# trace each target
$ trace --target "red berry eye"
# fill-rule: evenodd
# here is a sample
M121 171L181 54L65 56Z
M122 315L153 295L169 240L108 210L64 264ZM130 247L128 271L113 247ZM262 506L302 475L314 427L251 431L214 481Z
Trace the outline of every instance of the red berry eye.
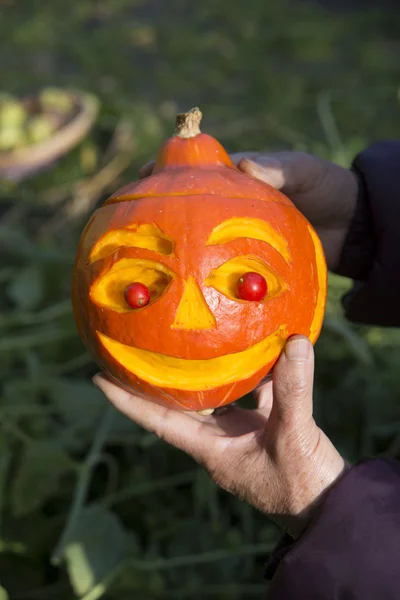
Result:
M243 300L252 301L260 301L264 299L268 292L268 288L266 280L263 276L256 272L247 272L240 277L238 281L237 288L238 297Z
M150 292L148 288L143 284L139 282L134 282L127 286L124 293L125 299L127 303L131 308L135 309L140 308L145 306L149 303L150 297Z

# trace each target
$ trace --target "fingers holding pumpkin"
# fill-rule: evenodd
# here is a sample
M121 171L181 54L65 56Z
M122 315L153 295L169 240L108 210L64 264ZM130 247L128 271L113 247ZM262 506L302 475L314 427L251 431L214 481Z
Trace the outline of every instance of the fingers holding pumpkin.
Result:
M249 159L249 161L256 161L256 160L260 153L253 151L255 152L236 153L230 155L231 160L235 165L239 165L242 159ZM139 175L141 179L147 177L151 175L155 165L155 160L151 160L139 169Z
M315 168L316 159L300 152L265 154L253 151L253 152L238 153L230 154L231 160L240 170L249 175L267 183L273 187L286 193L293 193L297 191L299 186L304 182L304 172L310 170L310 168ZM144 178L151 175L156 161L152 160L141 167L139 171L140 178Z
M278 172L282 165L279 160L272 157L268 157L267 155L262 155L258 152L254 151L252 152L236 153L230 154L230 158L235 165L243 171L262 180L266 177L266 170L269 165L276 167ZM151 175L155 165L155 160L151 160L144 165L139 170L139 175L141 179ZM281 189L272 183L271 183L268 178L267 183L269 183L278 189ZM257 167L262 167L262 171L257 171Z
M314 157L301 152L282 152L271 154L265 154L254 151L235 153L229 155L233 163L243 172L262 181L283 192L289 194L298 193L304 185L308 186L315 179L315 175L321 171L321 161ZM152 160L141 167L139 171L140 178L144 178L151 175L156 161Z
M208 426L208 421L194 413L187 413L165 407L132 394L116 385L100 373L93 377L93 382L105 395L115 408L137 424L166 442L191 455L197 461L203 464L205 455L209 453L213 435L213 428Z

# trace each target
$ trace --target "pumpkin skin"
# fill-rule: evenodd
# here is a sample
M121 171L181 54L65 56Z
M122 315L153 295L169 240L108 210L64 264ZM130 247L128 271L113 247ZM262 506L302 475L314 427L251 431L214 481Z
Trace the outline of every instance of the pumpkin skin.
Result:
M162 404L186 410L204 411L228 404L254 389L272 369L289 336L302 333L315 343L322 327L326 298L327 269L321 243L313 228L287 197L270 186L244 174L233 165L224 149L214 138L199 132L198 125L201 115L197 108L183 117L177 135L169 139L160 152L152 175L118 190L92 216L81 237L73 274L72 298L75 318L82 339L103 370L122 387ZM240 275L254 270L267 280L268 293L261 302L238 299L236 286ZM142 308L131 309L124 300L125 287L137 280L150 288L150 302Z

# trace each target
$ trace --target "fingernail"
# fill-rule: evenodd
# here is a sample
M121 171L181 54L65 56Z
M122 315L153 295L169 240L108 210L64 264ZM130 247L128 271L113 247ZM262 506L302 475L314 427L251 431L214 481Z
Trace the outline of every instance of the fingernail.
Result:
M262 168L260 165L260 164L253 160L246 157L243 157L240 162L248 165L252 168L258 171L262 170Z
M287 342L285 349L285 354L286 358L290 361L303 362L307 362L310 356L311 350L311 344L307 338L301 337L295 337Z
M98 387L99 387L99 381L101 374L102 373L97 373L92 377L92 381L95 386Z

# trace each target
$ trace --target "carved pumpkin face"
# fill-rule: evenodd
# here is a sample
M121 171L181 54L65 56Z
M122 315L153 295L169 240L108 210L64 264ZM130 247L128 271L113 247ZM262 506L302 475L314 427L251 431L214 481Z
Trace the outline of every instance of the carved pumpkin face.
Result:
M75 315L82 338L101 366L117 382L156 401L190 410L202 410L228 404L253 389L274 365L288 337L294 334L305 334L315 343L321 327L326 297L326 265L319 239L307 221L281 193L241 173L232 166L218 164L202 170L195 166L179 166L173 173L164 167L151 177L126 187L115 194L95 213L83 233L74 270L73 301ZM258 272L266 280L268 292L264 299L256 302L239 299L236 284L243 273ZM133 309L126 302L124 292L133 281L143 283L151 293L147 306Z

